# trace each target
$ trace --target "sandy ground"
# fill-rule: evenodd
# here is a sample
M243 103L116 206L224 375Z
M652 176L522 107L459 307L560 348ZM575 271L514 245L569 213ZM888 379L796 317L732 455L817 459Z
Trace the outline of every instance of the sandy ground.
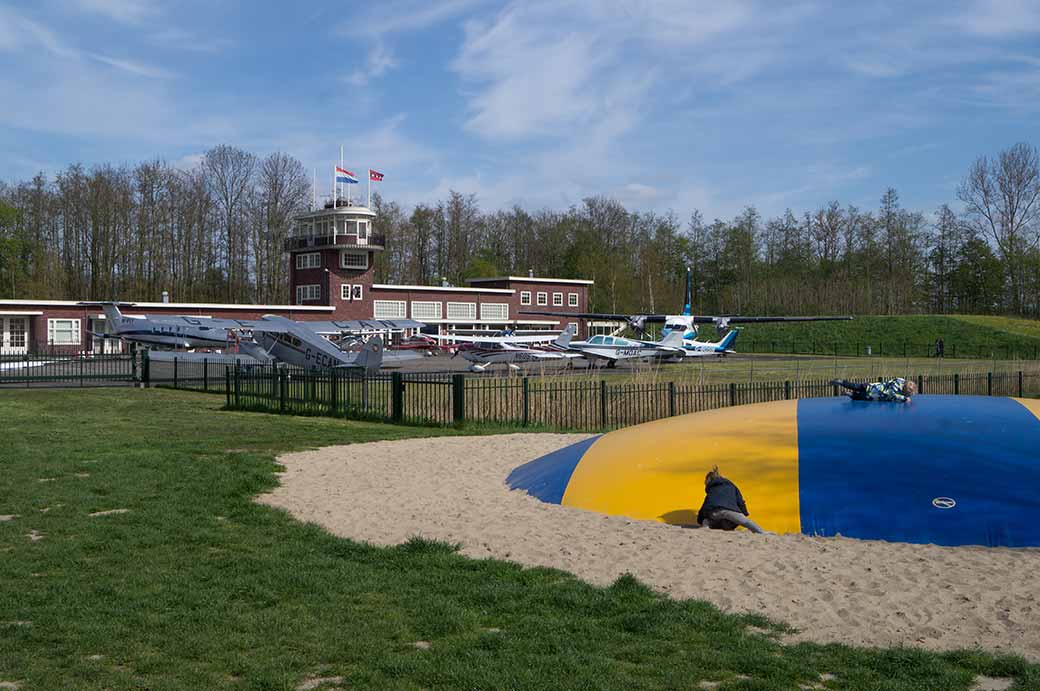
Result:
M461 544L467 557L492 557L566 570L594 584L607 585L626 571L673 597L705 599L728 611L759 613L796 627L801 632L790 639L874 646L913 645L932 649L981 648L996 652L1012 652L1040 661L1040 587L1040 550L941 547L792 535L769 536L689 529L550 505L506 487L503 480L515 466L586 437L582 435L516 434L484 437L453 437L369 443L286 455L279 460L286 467L281 486L258 501L286 509L299 519L321 525L337 535L381 545L400 543L415 535Z

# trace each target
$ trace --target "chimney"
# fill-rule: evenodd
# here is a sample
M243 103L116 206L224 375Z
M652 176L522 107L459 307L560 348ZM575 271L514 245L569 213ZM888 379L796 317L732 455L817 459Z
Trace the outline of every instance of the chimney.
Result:
M534 276L533 268L529 268L529 270L528 274L529 278L533 278Z
M169 294L167 290L163 290L162 292L161 299L162 303L169 303Z

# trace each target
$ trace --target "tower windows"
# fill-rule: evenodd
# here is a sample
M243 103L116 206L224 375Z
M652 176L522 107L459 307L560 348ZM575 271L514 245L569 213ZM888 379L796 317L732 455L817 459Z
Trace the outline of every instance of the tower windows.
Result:
M368 252L363 252L343 250L340 257L341 261L340 265L342 269L364 270L368 268Z
M296 268L299 269L321 268L321 255L318 251L312 253L302 253L296 255Z

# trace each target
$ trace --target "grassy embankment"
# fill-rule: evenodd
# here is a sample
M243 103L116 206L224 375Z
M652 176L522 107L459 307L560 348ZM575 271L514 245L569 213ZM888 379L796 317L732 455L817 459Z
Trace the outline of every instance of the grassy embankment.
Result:
M852 321L779 324L754 324L744 327L735 347L742 352L787 351L793 343L794 352L811 352L814 343L818 354L833 354L836 344L839 355L862 355L870 344L874 355L904 357L904 342L907 356L929 356L928 348L940 337L944 338L947 357L1000 358L1033 358L1040 350L1040 321L1006 317L985 316L909 315L905 316L858 316ZM710 327L702 333L702 338L715 338Z
M969 689L976 674L1016 677L1019 688L1040 688L1040 668L1013 657L996 658L973 652L937 654L905 649L876 651L806 644L782 646L771 636L747 632L747 625L783 630L759 618L724 614L708 604L660 597L626 576L609 588L594 588L558 571L461 558L448 546L417 540L397 548L376 548L340 539L250 500L276 483L275 453L314 446L445 433L437 430L220 411L221 398L172 391L110 390L0 392L3 451L0 455L0 514L17 516L0 523L0 682L19 682L22 689L294 689L317 677L343 677L319 688L384 689L560 689L696 689L701 680L721 681L720 689L800 689L831 673L825 688L914 690Z

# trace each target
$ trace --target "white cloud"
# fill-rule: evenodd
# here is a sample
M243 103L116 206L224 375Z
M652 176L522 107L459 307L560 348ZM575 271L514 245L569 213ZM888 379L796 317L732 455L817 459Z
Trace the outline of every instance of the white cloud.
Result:
M975 0L969 4L965 10L954 18L954 24L966 32L992 38L1011 37L1040 32L1040 5L1034 0Z
M69 46L54 32L41 24L19 14L14 11L0 6L0 51L11 52L17 52L29 47L40 47L52 55L65 58L74 58L78 55L77 51Z
M373 79L380 77L390 70L397 66L397 60L384 43L380 40L375 42L369 49L364 67L356 70L345 78L348 83L358 87L364 87Z
M438 2L430 2L426 0L399 0L369 5L372 9L357 16L339 26L337 30L340 34L348 36L381 37L391 34L408 32L426 29L457 16L479 5L482 0L442 0Z
M168 79L174 77L173 73L161 68L135 61L115 58L98 54L91 54L90 57L100 62L132 74L153 79Z
M115 21L127 24L139 24L155 16L159 12L156 4L150 0L75 0L75 4L84 12L99 14Z

